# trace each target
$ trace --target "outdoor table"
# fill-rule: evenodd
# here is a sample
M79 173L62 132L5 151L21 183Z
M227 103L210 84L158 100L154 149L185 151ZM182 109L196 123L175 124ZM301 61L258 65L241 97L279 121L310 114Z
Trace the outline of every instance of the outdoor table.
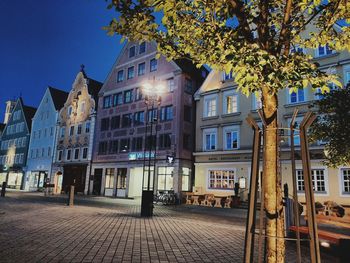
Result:
M215 203L214 207L218 207L222 208L221 201L223 197L214 197L215 201Z
M191 204L195 205L199 205L198 198L199 200L199 196L197 195L193 195L193 203Z

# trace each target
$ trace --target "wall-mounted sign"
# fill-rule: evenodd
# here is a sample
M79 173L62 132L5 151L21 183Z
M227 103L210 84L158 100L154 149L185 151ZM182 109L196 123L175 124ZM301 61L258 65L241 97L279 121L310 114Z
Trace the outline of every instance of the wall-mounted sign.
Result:
M128 154L128 159L131 160L137 160L144 159L144 157L147 158L151 158L149 157L154 158L155 156L155 152L151 152L151 154L147 151L144 155L144 152L132 152Z
M170 164L173 164L175 159L174 156L168 155L166 157L166 162Z

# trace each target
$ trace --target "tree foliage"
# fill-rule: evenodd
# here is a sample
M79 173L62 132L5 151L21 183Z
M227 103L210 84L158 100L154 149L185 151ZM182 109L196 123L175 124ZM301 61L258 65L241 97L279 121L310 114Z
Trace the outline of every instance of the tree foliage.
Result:
M314 88L321 88L322 92L329 91L327 83L334 82L340 86L335 77L319 71L309 55L290 51L293 47L298 46L312 48L327 44L332 48L338 50L350 49L350 27L334 27L337 21L350 21L350 1L343 0L315 1L282 1L200 0L145 0L141 1L119 0L112 0L108 7L113 8L118 12L119 16L111 21L110 25L106 27L109 34L119 33L131 40L141 41L145 40L149 41L154 40L158 43L158 51L169 59L188 57L199 66L206 64L214 69L235 72L235 81L242 92L246 94L260 90L264 86L268 88L271 93L275 93L279 90L288 87L293 91L310 86ZM308 26L310 30L309 35L300 36Z
M324 94L322 98L316 102L313 106L318 108L319 117L316 122L312 125L310 138L316 141L317 139L326 143L325 148L326 153L325 156L325 165L332 167L336 167L342 165L349 165L350 161L350 117L350 84L348 84L346 88L333 90L330 93Z

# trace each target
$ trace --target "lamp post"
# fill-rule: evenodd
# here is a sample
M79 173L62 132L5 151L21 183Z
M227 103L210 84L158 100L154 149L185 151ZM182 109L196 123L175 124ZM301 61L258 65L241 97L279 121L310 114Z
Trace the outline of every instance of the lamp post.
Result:
M153 217L153 208L154 186L155 179L156 161L157 135L158 113L158 109L161 102L161 96L164 90L162 85L156 85L154 78L152 85L148 83L144 85L141 93L145 95L146 113L147 114L145 124L145 141L143 157L143 174L142 191L141 214L142 217ZM146 143L149 135L148 149L146 149ZM155 125L155 139L153 136L153 131ZM151 167L153 167L153 176L151 176ZM145 180L147 177L147 183L145 187ZM151 178L152 180L152 186L151 183Z

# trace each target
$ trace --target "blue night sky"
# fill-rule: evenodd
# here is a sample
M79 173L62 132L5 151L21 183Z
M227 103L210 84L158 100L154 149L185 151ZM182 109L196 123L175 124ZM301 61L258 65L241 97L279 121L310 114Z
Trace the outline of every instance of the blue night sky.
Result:
M87 75L91 78L103 82L121 49L120 37L108 37L101 27L107 25L112 17L116 15L115 11L106 9L107 3L103 0L0 0L0 7L0 119L1 123L3 119L6 100L17 98L21 93L25 104L37 107L48 85L64 90L69 91L76 75L80 69L80 65L84 64Z

